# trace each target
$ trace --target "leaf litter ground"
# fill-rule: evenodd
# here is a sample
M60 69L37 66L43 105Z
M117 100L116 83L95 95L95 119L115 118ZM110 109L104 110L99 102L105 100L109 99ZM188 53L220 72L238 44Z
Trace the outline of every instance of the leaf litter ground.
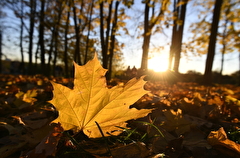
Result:
M41 76L22 76L2 75L0 83L1 87L0 92L0 101L1 105L0 116L0 151L1 157L96 157L133 158L182 157L199 157L208 158L217 157L221 158L230 157L239 157L240 152L239 145L240 138L239 129L240 124L239 121L240 112L239 108L240 88L235 86L229 85L209 87L205 87L194 83L178 83L174 85L169 85L165 82L148 81L144 88L149 92L142 97L129 108L144 109L154 109L149 115L135 120L128 120L127 128L119 126L113 130L118 130L122 132L119 136L105 134L99 138L90 138L81 131L77 133L73 133L73 131L65 131L60 124L49 124L58 117L58 113L54 106L47 102L52 99L52 87L49 81L51 80L71 88L73 87L73 80L62 78L48 78ZM113 82L122 85L125 81L115 79ZM101 131L101 123L98 130Z

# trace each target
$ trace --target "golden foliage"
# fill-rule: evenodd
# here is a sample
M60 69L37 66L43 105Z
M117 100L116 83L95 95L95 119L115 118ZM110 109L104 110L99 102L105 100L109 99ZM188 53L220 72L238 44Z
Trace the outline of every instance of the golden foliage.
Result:
M126 127L125 121L142 117L146 116L152 110L141 109L143 110L138 110L134 108L129 109L129 106L138 100L138 99L148 92L143 89L143 85L147 82L142 79L144 78L137 79L135 78L126 83L126 85L122 86L118 85L109 89L107 88L106 81L104 76L107 70L102 68L98 60L96 54L94 59L90 61L84 66L80 66L75 63L74 62L75 70L74 87L71 89L60 84L52 82L53 88L54 88L53 93L54 94L53 99L49 102L54 105L59 112L59 116L56 120L52 121L56 123L60 122L62 126L66 131L72 129L76 131L82 130L87 135L91 137L102 137L96 125L96 121L99 124L104 133L110 132L119 128L114 127L117 126Z

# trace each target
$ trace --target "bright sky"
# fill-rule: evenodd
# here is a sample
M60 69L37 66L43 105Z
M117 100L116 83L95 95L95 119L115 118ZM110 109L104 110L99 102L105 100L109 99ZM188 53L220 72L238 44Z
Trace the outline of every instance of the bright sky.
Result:
M150 45L150 53L149 69L154 69L158 71L163 69L163 68L167 69L166 63L167 65L169 51L170 47L169 44L171 40L171 34L172 28L168 29L165 29L164 32L166 35L158 33L152 36ZM123 51L124 53L125 60L126 65L130 65L131 67L135 66L138 68L140 67L142 54L142 38L137 40L136 35L132 38L126 36L123 41L127 44ZM204 73L205 67L206 55L199 56L195 56L191 54L186 55L182 55L180 63L179 72L184 73L189 70L193 70L199 72ZM230 74L239 70L239 52L235 51L234 53L230 53L225 55L225 61L223 70L223 74ZM127 24L129 28L133 28L130 32L132 36L138 33L136 27L138 23L144 20L138 17L142 16L143 19L144 4L136 4L134 7L135 12L128 13L132 15L137 18L132 19ZM189 33L189 26L192 21L196 20L196 9L188 5L186 17L186 21L184 31L184 37L183 42L187 40ZM217 48L216 50L213 67L213 71L219 71L221 66L221 54ZM154 47L155 48L161 46L165 48L160 51L151 51ZM155 55L157 59L152 59Z
M201 57L197 56L193 56L189 55L189 57L187 57L183 56L180 61L180 65L179 70L181 73L185 73L189 70L193 70L199 72L204 73L205 67L206 55L202 55ZM239 70L239 60L238 53L231 53L225 55L225 61L223 70L223 74L230 74ZM164 68L166 69L166 61L168 61L168 51L165 51L161 52L157 52L153 54L158 57L153 59L150 59L149 64L149 69L153 69L153 68L157 67L158 70ZM130 65L131 67L135 66L140 69L142 51L140 50L137 52L123 53L125 54L125 60L126 65ZM218 71L220 70L221 62L221 55L220 53L216 53L213 66L213 71ZM125 51L127 52L127 50L123 50Z

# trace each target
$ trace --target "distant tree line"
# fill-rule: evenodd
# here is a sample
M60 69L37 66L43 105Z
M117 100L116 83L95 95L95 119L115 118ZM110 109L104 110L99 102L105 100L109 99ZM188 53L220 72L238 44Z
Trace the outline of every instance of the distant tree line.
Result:
M63 69L65 77L70 77L71 62L74 61L81 65L85 64L97 51L102 62L103 67L109 70L106 77L110 81L113 71L122 65L121 63L123 56L122 50L125 43L121 43L118 37L125 35L130 36L129 29L126 24L128 19L136 18L126 14L127 11L131 11L135 2L137 1L131 0L53 0L49 1L45 0L1 0L0 16L0 20L5 18L9 12L4 12L3 8L11 10L19 21L16 29L19 36L18 45L20 49L21 61L21 65L28 68L23 72L30 75L35 73L36 64L40 62L41 68L41 73L48 76L56 74L57 61L61 61L64 65ZM219 0L200 1L194 0L162 0L158 1L154 0L143 0L140 5L144 6L143 21L139 27L142 28L142 49L141 72L148 70L148 65L149 51L152 35L157 33L164 34L164 28L172 27L172 33L169 56L169 69L173 70L178 75L181 55L189 53L207 54L206 64L203 82L209 85L212 81L212 67L216 50L216 44L221 45L222 49L222 55L221 74L224 61L224 54L235 51L240 51L240 31L238 26L240 22L240 0L231 0L227 1ZM197 16L195 21L190 28L192 35L188 42L183 43L185 21L188 20L187 11L188 7L194 7L201 10ZM0 48L3 46L2 33L7 26L4 23L0 23ZM28 64L24 64L25 52L27 52ZM0 57L2 62L2 50L0 49Z

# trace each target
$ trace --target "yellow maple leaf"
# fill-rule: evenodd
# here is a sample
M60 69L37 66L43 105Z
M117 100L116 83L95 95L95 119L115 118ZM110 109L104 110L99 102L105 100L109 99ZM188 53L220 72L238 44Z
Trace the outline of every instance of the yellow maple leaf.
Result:
M105 74L107 70L103 68L97 58L96 54L92 61L91 59L85 66L80 66L74 63L75 70L74 85L73 90L60 84L52 82L53 88L53 98L50 102L55 106L59 113L59 116L56 120L52 121L56 123L60 122L64 130L68 130L73 129L74 131L78 131L82 130L84 133L90 137L102 137L95 122L98 123L105 134L114 130L120 130L116 126L126 127L125 121L142 117L146 116L152 110L146 109L138 110L134 108L129 109L129 106L135 102L141 97L149 91L144 90L143 87L146 82L143 79L143 77L139 79L134 78L129 81L123 86L118 85L109 89L106 84Z

